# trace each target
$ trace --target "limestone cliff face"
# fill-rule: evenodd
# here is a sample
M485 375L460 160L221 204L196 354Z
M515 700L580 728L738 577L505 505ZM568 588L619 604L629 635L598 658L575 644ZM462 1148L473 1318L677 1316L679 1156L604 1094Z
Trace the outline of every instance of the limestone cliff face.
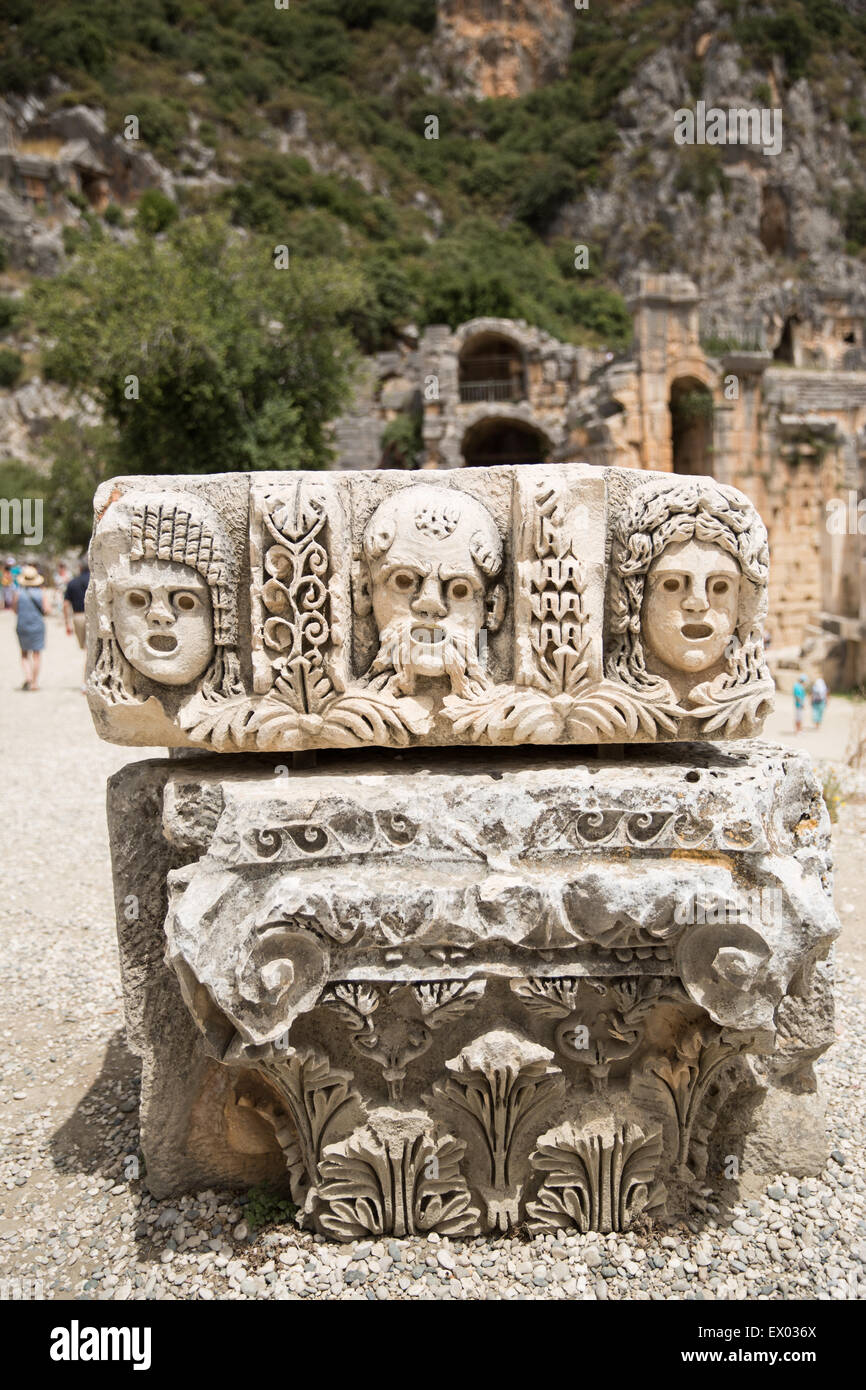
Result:
M694 278L706 302L745 316L751 304L785 281L833 283L846 296L866 288L863 262L846 254L843 210L853 189L861 185L862 141L842 116L862 103L862 78L852 58L837 54L832 85L803 79L787 86L779 60L761 69L751 66L739 45L731 40L720 0L698 0L675 46L662 45L642 63L610 114L619 131L619 148L601 181L564 207L551 231L597 246L610 273L623 284L632 271L678 271ZM699 99L709 108L775 108L782 111L781 152L767 157L757 147L738 144L682 146L673 140L676 110L695 110Z
M575 10L572 0L440 0L435 52L445 86L455 95L484 98L520 96L559 76L567 64L575 27Z

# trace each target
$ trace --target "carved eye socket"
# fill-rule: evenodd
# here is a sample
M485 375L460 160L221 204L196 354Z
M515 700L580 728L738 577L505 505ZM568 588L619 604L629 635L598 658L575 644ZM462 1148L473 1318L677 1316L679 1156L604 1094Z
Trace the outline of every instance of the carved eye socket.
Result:
M672 592L677 592L681 586L681 582L679 578L674 576L668 577L670 578L665 579L662 586L665 591Z
M465 581L457 580L452 583L450 590L450 594L452 598L459 600L465 599L469 596L470 590L469 586Z
M148 605L148 597L146 593L142 591L132 591L127 596L128 605L132 608L140 611L145 609Z
M393 577L393 583L395 588L399 591L404 593L410 591L414 586L415 581L414 576L407 572L398 572Z
M717 595L725 595L729 590L730 585L728 579L718 579L712 582L711 587L712 592Z
M174 605L180 611L186 613L193 611L198 605L198 600L197 596L189 592L180 592L174 596Z

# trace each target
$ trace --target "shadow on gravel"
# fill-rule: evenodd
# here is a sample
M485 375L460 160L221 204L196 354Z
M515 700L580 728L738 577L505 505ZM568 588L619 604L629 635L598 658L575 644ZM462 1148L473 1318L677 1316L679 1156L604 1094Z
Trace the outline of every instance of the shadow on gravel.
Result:
M114 1033L107 1043L99 1075L79 1102L74 1111L52 1137L48 1148L55 1166L61 1172L95 1173L101 1172L107 1175L116 1169L121 1156L138 1153L138 1113L140 1062L128 1049L123 1029Z

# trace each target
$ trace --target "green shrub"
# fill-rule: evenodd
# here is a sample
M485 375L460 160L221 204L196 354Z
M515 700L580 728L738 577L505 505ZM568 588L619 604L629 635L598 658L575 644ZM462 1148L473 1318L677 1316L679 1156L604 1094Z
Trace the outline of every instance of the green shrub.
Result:
M265 1184L260 1184L249 1189L245 1197L245 1217L251 1233L255 1234L266 1226L286 1224L293 1221L298 1209L297 1205Z
M146 93L138 92L126 97L124 115L135 115L139 122L139 137L142 143L159 158L171 160L188 132L187 116L184 107L177 101Z
M141 194L136 207L136 224L144 232L150 235L157 235L167 229L178 217L178 209L176 203L159 189L149 189Z
M20 302L6 295L0 295L0 332L6 332L13 328L19 320L22 312Z
M249 236L242 240L218 218L184 218L159 239L143 236L129 246L108 240L85 249L62 276L34 283L30 303L36 330L53 343L42 359L45 373L75 390L85 389L94 396L116 434L115 471L153 473L324 466L331 458L326 425L346 403L355 357L346 321L361 299L360 279L339 262L308 259L279 270L270 243ZM129 376L138 378L137 397L126 391Z
M866 246L866 189L853 189L847 200L844 217L844 233L847 241L852 249L857 251Z
M8 389L14 386L18 380L23 370L23 359L18 352L5 346L0 346L0 387Z
M694 389L677 394L671 404L671 410L683 424L690 424L695 422L712 420L714 412L714 404L712 396L707 389Z
M866 115L861 107L854 101L850 101L845 110L844 119L851 133L855 135L859 135L866 134Z
M109 203L106 207L103 213L103 217L106 223L110 226L118 227L124 225L125 217L123 209L118 205L114 203Z
M728 183L717 147L707 146L684 146L679 149L680 166L675 177L674 185L677 191L691 192L703 207L715 191L727 192Z
M414 412L402 412L384 426L381 437L381 445L383 456L383 466L410 469L418 468L423 451L422 416L419 411Z
M393 346L397 329L418 315L416 289L410 276L397 255L372 256L362 263L365 283L364 298L350 319L350 324L361 349L369 354Z
M570 198L574 197L577 187L574 172L562 159L551 157L544 160L526 180L515 199L514 214L518 219L537 232L544 232L562 205Z
M71 257L77 254L81 247L85 244L87 239L81 230L79 226L67 225L62 228L62 239L64 250L67 256Z

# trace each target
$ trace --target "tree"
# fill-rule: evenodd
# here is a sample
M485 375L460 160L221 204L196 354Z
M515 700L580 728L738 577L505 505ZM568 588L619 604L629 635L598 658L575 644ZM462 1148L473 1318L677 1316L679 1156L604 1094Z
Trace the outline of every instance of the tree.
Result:
M102 243L86 246L63 276L33 286L32 313L39 332L52 342L44 361L46 375L96 399L112 429L111 470L150 473L187 473L324 467L332 456L325 426L347 401L357 353L347 325L364 296L360 278L337 262L294 257L285 270L272 242L232 231L222 219L207 217L179 221L158 241L143 233L131 244Z

